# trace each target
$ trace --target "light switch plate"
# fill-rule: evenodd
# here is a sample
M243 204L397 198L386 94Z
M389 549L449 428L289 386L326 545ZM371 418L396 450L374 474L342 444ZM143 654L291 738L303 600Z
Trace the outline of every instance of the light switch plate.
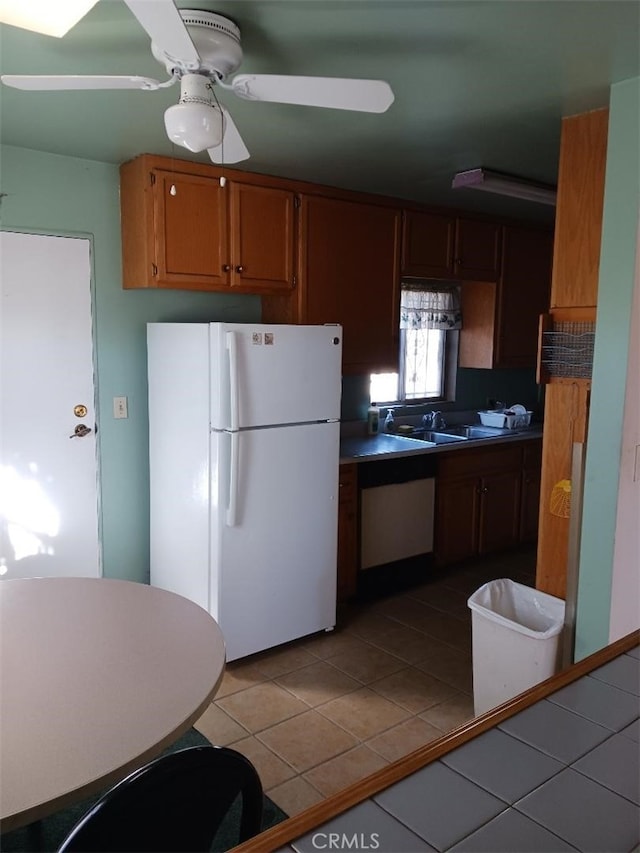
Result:
M124 419L128 418L128 411L127 396L122 396L118 397L113 397L113 415L115 419Z

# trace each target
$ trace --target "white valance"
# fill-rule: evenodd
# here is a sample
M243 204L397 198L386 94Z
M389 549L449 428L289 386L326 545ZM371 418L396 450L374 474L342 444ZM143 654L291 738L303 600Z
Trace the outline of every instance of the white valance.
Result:
M458 287L410 286L403 284L401 291L400 329L438 329L448 331L462 328L462 318L460 306Z

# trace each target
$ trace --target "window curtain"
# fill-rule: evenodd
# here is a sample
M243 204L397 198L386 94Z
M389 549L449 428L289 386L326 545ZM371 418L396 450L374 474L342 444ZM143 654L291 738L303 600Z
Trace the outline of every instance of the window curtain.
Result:
M400 329L434 329L448 331L462 328L462 319L458 289L451 287L412 287L403 285L401 290Z

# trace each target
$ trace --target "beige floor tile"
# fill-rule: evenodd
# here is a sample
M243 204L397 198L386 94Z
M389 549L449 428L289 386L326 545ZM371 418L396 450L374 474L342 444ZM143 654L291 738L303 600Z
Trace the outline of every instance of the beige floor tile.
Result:
M254 736L237 741L233 745L233 749L239 751L252 762L260 777L264 790L274 787L295 776L296 772L293 768L276 755Z
M353 635L347 627L348 630L325 633L307 641L304 645L305 649L316 657L325 660L339 654L348 653L363 647L362 641Z
M370 684L368 687L414 714L418 713L440 703L458 694L454 688L440 680L414 667L409 667Z
M290 818L324 799L323 795L302 777L298 776L265 792L273 802L275 802Z
M248 688L254 686L267 680L265 675L258 670L252 663L235 662L227 665L222 681L216 693L215 699L219 699L231 694Z
M432 642L432 638L420 631L390 620L386 620L392 627L384 626L384 630L376 637L372 637L367 641L372 644L410 664L414 664L423 659L428 652L428 645Z
M270 749L294 767L299 772L303 772L357 745L358 739L315 711L311 710L259 733L258 738Z
M310 664L314 662L315 658L301 646L295 644L266 653L258 657L253 658L253 665L260 672L268 678L274 678L280 675Z
M384 732L366 743L369 747L380 754L386 759L391 762L398 760L442 736L442 731L419 717L414 717Z
M246 737L248 733L242 726L214 704L211 704L193 726L212 743L219 746L226 746Z
M304 778L325 795L329 796L383 768L388 763L383 757L366 746L360 745L354 749L333 759L328 761L304 774Z
M468 597L459 591L447 587L441 584L428 584L411 591L411 596L433 608L457 617L465 619L469 617Z
M216 701L215 704L235 719L251 733L257 732L302 712L309 708L306 704L279 686L271 682L266 682L228 696Z
M419 715L424 720L431 725L435 726L443 732L447 732L456 727L462 724L474 716L473 701L471 697L460 693L459 695L429 709Z
M286 674L276 679L276 682L312 707L322 704L359 688L362 685L338 669L323 661L317 661L310 665Z
M366 740L395 725L409 716L409 712L375 692L366 688L361 689L331 701L317 708L318 712L350 732L357 738L362 741Z
M328 659L329 664L338 668L350 676L365 684L383 677L404 667L405 662L367 643L361 642L359 646L333 656Z
M459 691L468 694L472 694L472 661L470 656L453 648L449 648L443 652L418 663L417 667L428 674L444 682Z

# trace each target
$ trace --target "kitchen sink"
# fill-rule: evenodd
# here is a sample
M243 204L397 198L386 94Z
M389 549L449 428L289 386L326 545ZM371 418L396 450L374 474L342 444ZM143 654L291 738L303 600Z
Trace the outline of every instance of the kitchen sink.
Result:
M467 437L463 435L457 435L444 432L439 432L427 430L416 429L409 437L437 444L441 444L454 443L467 440Z
M465 439L471 439L494 438L502 436L515 434L514 430L510 430L498 428L473 426L474 425L460 425L443 429L441 433L456 437L461 437Z

